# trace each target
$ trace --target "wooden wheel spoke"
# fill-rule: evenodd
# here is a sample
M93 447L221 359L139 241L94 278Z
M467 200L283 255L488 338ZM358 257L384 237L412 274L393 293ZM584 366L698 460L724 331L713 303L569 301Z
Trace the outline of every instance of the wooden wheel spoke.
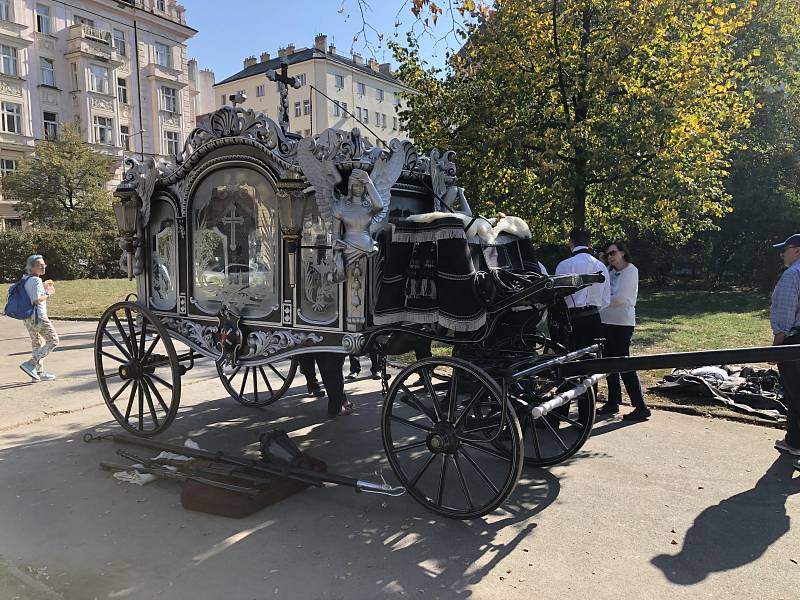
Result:
M122 393L130 384L132 380L131 381L130 379L125 381L125 382L120 388L110 399L112 403L116 401L116 400Z
M485 431L489 431L493 429L496 429L502 425L499 421L493 424L481 426L469 429L462 430L461 434L477 433Z
M436 454L431 454L426 462L420 469L417 473L408 483L408 487L413 487L419 480L437 456Z
M420 371L420 375L422 378L426 389L430 395L435 416L435 423L439 423L442 419L439 404L439 398L433 386L430 375L424 367Z
M150 392L148 385L142 385L149 411L155 427L157 428L159 424L158 418L156 412Z
M456 419L453 424L454 427L457 428L461 422L470 411L474 408L476 404L484 393L486 389L480 386L475 391L472 396Z
M241 366L236 366L233 371L227 379L228 383L230 384L234 378L238 373L241 369Z
M129 421L130 415L133 405L134 400L138 386L138 382L134 382L134 384L131 389L131 393L130 394L129 399L124 417L126 423Z
M541 459L542 455L538 432L535 420L529 413L528 417L530 430L532 431L533 441L534 445L534 449L537 458Z
M510 462L510 457L503 455L496 451L482 446L475 442L471 440L467 440L461 439L461 443L475 449L507 462Z
M563 422L565 422L580 431L584 428L579 422L571 418L554 411L550 413L556 418Z
M420 441L411 442L400 446L393 446L392 450L396 453L402 452L410 450L421 447L426 445L425 439Z
M102 355L119 363L123 364L127 364L128 361L122 359L103 350L101 350L100 353Z
M154 374L148 374L148 377L158 382L170 390L174 389L173 388L172 384L171 384L167 382L159 376L158 376Z
M254 396L254 400L257 404L258 402L258 377L256 372L256 368L254 366L253 371L253 376Z
M544 416L537 420L543 422L547 429L550 431L564 451L568 451L569 449L557 432L549 422Z
M244 398L244 391L250 370L250 368L246 366L245 370L244 375L240 389L238 394L240 398Z
M145 351L145 340L147 325L147 321L143 316L142 323L142 328L140 333L139 354L143 359Z
M458 454L456 454L451 456L451 458L455 467L462 490L467 501L469 506L470 510L474 510L474 504L465 479L460 465L458 461Z
M113 336L105 327L102 332L106 337L112 341L112 342L123 355L129 360L131 359L131 355Z
M169 408L163 399L163 398L155 386L152 382L148 376L145 379L148 386L155 396L165 413L169 414Z
M269 390L270 394L274 396L274 391L268 378L266 373L263 368L263 366L259 366L258 368Z
M448 393L447 420L452 423L455 418L456 408L458 393L458 371L454 369L450 381L450 385Z
M287 377L283 376L271 363L267 365L281 380L285 382Z
M431 414L417 397L405 384L401 384L401 388L405 393L407 395L399 395L398 400L423 414L434 424L438 421L435 415Z
M442 467L438 485L437 496L437 504L441 506L442 504L444 490L448 463L446 454L442 454Z
M138 427L140 431L144 431L144 396L141 384L137 385L138 405Z
M129 329L130 335L129 339L131 344L132 354L137 355L137 349L136 332L134 322L130 308L126 307L124 310ZM143 321L144 323L144 316Z
M133 356L135 354L130 340L124 331L124 329L116 314L117 313L112 313L111 316L115 323L116 327L124 341L127 348L130 353L129 356ZM114 338L110 338L118 345L118 344Z
M484 481L489 485L495 494L499 494L499 490L491 479L480 467L475 459L468 453L466 449L462 447L460 451L464 456L467 461Z
M391 415L391 419L396 422L401 423L413 428L419 429L426 432L432 432L431 428L425 426L403 418L399 417L395 415Z
M144 354L141 360L144 363L150 356L152 352L157 344L161 339L160 335L156 334L150 345Z

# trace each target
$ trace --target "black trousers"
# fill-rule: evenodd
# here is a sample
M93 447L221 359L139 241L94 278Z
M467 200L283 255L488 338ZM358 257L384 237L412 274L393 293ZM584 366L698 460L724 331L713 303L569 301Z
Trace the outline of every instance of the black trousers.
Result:
M358 356L350 355L349 358L349 365L350 373L354 374L358 374L361 369L360 359ZM375 374L379 372L379 368L377 350L374 349L370 351L369 355L371 363L370 368L371 373Z
M599 312L578 311L570 310L569 314L572 327L572 335L568 350L577 350L594 344L596 339L603 337L603 328Z
M783 402L787 409L786 443L795 448L800 448L800 362L793 361L777 363L784 391ZM783 344L800 344L800 334L785 339Z
M619 405L622 400L620 377L632 404L636 408L646 408L645 402L639 378L636 371L622 373L612 373L607 377L608 391L608 398L607 403L611 405ZM631 341L635 326L628 326L603 324L602 328L605 341L603 356L614 357L629 356Z
M344 391L343 367L345 355L336 353L320 353L303 354L298 357L299 368L309 381L309 374L314 374L314 362L318 366L328 397L328 414L332 417L338 415L346 399Z

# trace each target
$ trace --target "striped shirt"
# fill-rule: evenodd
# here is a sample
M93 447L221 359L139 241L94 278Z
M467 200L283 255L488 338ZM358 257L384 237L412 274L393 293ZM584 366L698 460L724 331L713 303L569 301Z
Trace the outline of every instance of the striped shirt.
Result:
M772 295L770 318L771 327L774 334L782 333L788 336L794 331L800 333L800 260L797 260L784 271L777 283Z

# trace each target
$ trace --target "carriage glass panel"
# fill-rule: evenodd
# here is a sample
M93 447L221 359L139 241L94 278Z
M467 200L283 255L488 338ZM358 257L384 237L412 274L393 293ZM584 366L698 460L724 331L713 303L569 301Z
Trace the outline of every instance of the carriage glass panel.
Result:
M151 210L149 243L150 247L150 307L159 310L172 310L176 307L178 278L177 273L178 258L177 253L177 239L175 215L174 209L168 201L161 199L155 199Z
M330 281L333 276L335 269L331 247L332 239L329 225L322 218L315 202L308 202L304 211L300 258L301 262L298 291L299 320L307 324L330 325L337 322L339 315L339 285Z
M193 262L193 302L205 313L216 314L225 305L241 316L252 318L279 317L280 287L279 246L280 242L277 197L274 189L264 176L252 169L241 167L229 167L214 171L203 179L194 192L192 202Z

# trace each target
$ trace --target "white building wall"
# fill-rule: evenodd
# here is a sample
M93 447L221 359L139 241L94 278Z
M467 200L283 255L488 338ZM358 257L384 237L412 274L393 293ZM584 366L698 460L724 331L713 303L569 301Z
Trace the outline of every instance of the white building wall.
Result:
M165 0L166 11L158 11L156 0L72 0L68 2L53 0L9 0L11 7L10 21L0 21L0 44L17 46L18 77L0 75L0 100L23 104L24 123L22 135L0 132L0 159L19 160L33 151L36 141L44 137L43 113L56 113L59 123L79 122L84 140L94 148L118 158L120 166L110 186L119 181L123 155L165 158L164 131L176 131L179 149L195 125L194 92L189 80L186 42L196 32L186 25L184 9L173 0ZM107 92L90 90L90 70L92 65L108 68L109 83ZM110 143L98 143L94 129L94 117L112 119ZM0 229L17 223L13 203L0 198ZM160 92L162 85L177 90L177 111L163 111ZM55 86L49 86L42 79L40 61L43 57L54 62ZM49 32L37 31L36 4L49 8ZM156 64L156 41L169 47L170 66ZM117 84L121 78L127 83L127 103L120 97ZM130 136L129 149L122 148L121 131L125 126ZM114 40L115 30L124 34L124 44L116 48Z

